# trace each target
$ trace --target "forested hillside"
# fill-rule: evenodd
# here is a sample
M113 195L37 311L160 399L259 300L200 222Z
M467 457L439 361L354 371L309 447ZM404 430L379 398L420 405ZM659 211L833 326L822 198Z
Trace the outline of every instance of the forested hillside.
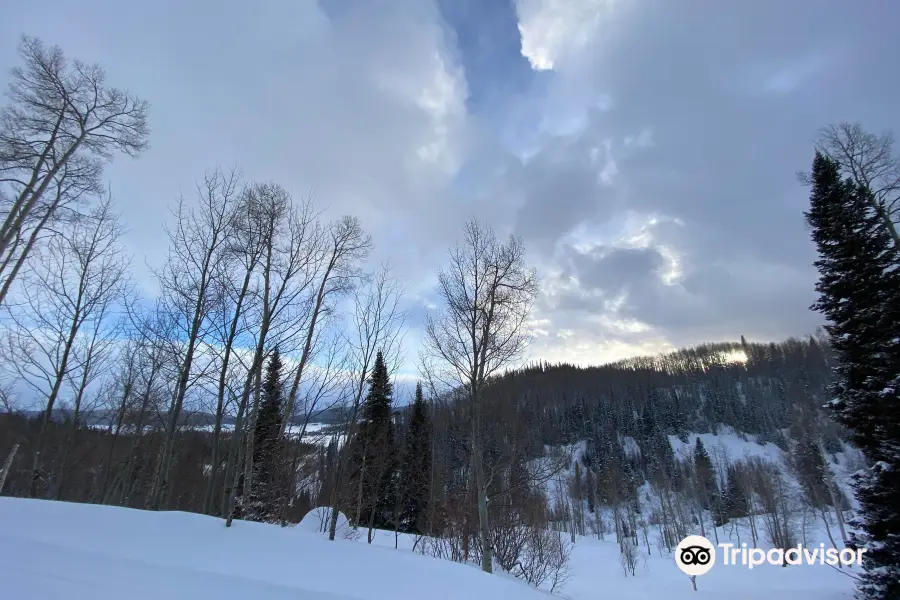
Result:
M812 337L806 339L767 344L729 343L704 345L666 355L636 358L598 367L542 364L511 373L492 383L489 396L502 405L502 398L514 397L519 416L536 427L529 431L532 441L547 445L560 445L589 438L602 446L617 435L632 437L644 446L656 435L716 432L722 425L780 443L788 427L804 425L803 415L810 416L828 400L827 386L831 380L827 343ZM824 432L830 445L836 440L837 432L832 424Z
M540 364L512 372L491 381L484 393L482 418L492 529L511 532L520 524L538 525L550 522L572 534L641 536L649 551L650 540L671 548L694 527L705 529L739 520L748 520L753 539L773 536L776 544L786 544L806 534L794 526L794 515L809 512L807 522L820 521L837 538L844 535L843 511L848 508L847 473L862 464L857 453L846 445L844 431L821 415L830 380L829 347L820 337L766 344L741 342L703 345L662 356L635 358L600 367ZM466 450L472 433L465 399L444 398L434 407L434 482L431 528L461 542L453 551L465 557L477 518L465 496L471 474ZM353 515L353 501L343 507Z

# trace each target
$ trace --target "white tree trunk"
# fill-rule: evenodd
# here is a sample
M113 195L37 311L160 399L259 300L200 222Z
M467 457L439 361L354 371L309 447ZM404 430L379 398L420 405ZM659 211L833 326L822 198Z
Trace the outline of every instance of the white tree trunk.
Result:
M3 488L8 474L11 469L12 464L16 454L19 447L19 443L14 444L4 463L2 470L0 473L0 495L2 495Z

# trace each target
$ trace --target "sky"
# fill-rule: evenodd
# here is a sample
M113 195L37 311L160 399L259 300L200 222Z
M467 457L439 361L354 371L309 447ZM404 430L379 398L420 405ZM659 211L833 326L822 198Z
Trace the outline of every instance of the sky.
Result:
M504 235L520 235L542 282L534 313L535 337L527 359L593 364L710 341L767 341L813 333L822 321L808 308L815 299L814 251L803 218L808 192L796 178L811 162L816 131L832 121L858 121L874 133L900 128L897 109L900 5L889 0L752 0L305 0L112 2L108 0L0 2L0 82L17 61L16 46L21 33L61 46L68 56L105 66L110 84L127 89L150 103L151 148L137 159L119 158L105 174L128 229L126 243L135 260L135 278L147 295L155 292L149 267L161 264L167 244L163 226L179 194L189 198L205 171L218 166L238 166L247 180L278 182L298 198L309 197L330 215L355 214L374 239L373 263L389 259L406 287L410 329L406 339L411 370L425 315L436 304L436 278L467 219L479 218Z

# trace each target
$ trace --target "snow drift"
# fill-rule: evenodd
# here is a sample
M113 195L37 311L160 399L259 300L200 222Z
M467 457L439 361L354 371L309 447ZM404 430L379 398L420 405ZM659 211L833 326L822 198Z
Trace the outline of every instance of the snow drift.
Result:
M296 526L298 530L310 533L322 534L324 535L328 533L330 523L331 509L327 507L318 507L309 511ZM336 538L351 538L352 529L347 518L343 513L339 512L335 530Z

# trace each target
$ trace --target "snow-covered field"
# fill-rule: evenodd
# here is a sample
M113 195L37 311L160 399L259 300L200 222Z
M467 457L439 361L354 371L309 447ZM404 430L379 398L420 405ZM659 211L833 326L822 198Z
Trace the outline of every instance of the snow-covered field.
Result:
M411 553L412 537L400 536L397 550L392 532L378 532L373 547L367 545L364 538L331 542L315 531L315 520L293 528L238 522L229 531L220 519L178 512L157 513L111 507L6 498L0 498L0 597L21 600L143 600L160 599L273 600L302 598L312 600L459 600L545 599L551 597L505 575L487 575L472 567ZM749 570L743 567L719 566L697 579L698 591L693 593L689 579L678 570L672 557L656 553L642 560L635 577L625 576L620 565L618 546L613 542L578 537L571 559L571 578L558 593L569 600L686 599L691 598L849 600L852 596L852 579L825 565L780 568L766 565Z
M242 522L227 530L220 519L179 512L149 512L112 507L7 498L0 498L0 597L15 600L293 600L417 600L425 596L430 600L527 600L547 597L522 583L481 573L476 569L446 561L386 548L374 548L347 540L333 542L301 529Z

